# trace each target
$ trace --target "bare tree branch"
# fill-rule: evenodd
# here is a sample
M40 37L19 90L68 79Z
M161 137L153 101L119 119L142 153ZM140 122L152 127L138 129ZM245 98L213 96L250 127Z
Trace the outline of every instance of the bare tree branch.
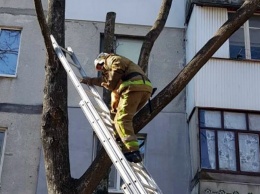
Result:
M53 64L54 64L55 53L53 49L52 44L50 37L51 33L50 32L49 26L47 24L44 13L42 5L41 0L34 0L36 11L37 16L38 20L41 30L44 40L47 51L48 56L50 61L50 65Z
M153 26L147 34L143 43L140 53L138 64L143 70L145 72L147 71L148 63L151 51L155 41L158 37L163 29L167 20L170 10L172 4L172 0L163 0L159 13L159 14Z

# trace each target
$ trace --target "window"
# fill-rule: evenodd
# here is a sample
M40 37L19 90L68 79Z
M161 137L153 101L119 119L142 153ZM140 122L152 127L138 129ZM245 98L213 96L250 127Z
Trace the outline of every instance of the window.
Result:
M119 172L116 169L114 165L113 164L110 170L109 179L108 187L109 185L109 193L122 193L124 192L120 189L123 184L124 183L120 176ZM137 136L139 144L139 149L144 163L145 161L146 141L146 134L137 134ZM101 146L102 146L96 135L94 133L93 146L94 148L93 153L93 159L95 158L98 150L100 150Z
M128 58L137 64L138 62L139 57L141 48L143 42L143 38L142 37L138 37L126 36L117 35L115 36L114 45L114 53L124 56ZM114 166L112 166L110 171L109 178L109 193L124 193L121 189L121 185L123 184L123 180L121 178L119 173ZM138 139L140 146L140 151L144 162L145 148L146 137L147 136L138 134ZM96 136L94 139L94 148L98 151L101 145ZM104 38L105 37L101 36L101 51L103 51L103 48ZM93 157L95 157L96 153L95 149L94 152Z
M200 148L201 168L211 170L220 170L225 171L242 172L259 173L260 171L259 137L260 133L260 113L237 112L214 110L207 110L199 109Z
M117 38L116 41L116 47L115 52L120 55L124 56L130 59L135 63L137 64L138 62L139 57L141 48L143 41L139 39L121 38Z
M20 30L6 29L1 29L0 27L0 75L3 76L12 77L16 76L16 74L18 59L19 49L21 32Z
M260 59L260 41L258 36L260 33L260 15L256 15L251 17L248 21L231 36L229 40L230 48L230 58L247 59ZM232 14L228 15L231 16Z
M113 165L111 168L111 170L109 176L109 193L123 193L123 190L122 192L121 187L123 184L124 183L120 176L119 171L118 173L116 169ZM147 135L142 134L138 134L138 138L140 150L143 160L143 161L145 160L144 156L145 156L146 136Z
M5 146L6 134L6 132L5 134L6 130L5 128L1 128L0 126L0 179L1 177L3 163Z

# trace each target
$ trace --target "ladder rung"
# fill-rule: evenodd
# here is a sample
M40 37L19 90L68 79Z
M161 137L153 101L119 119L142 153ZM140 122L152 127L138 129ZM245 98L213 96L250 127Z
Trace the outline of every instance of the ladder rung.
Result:
M124 182L121 188L122 188L125 194L163 194L150 175L142 164L137 164L128 162L121 151L120 148L114 138L113 133L113 122L110 116L109 110L94 86L88 86L89 90L86 91L81 85L78 78L74 73L71 67L71 65L75 66L79 71L82 77L87 77L85 73L71 48L65 49L59 46L51 34L51 38L53 45L53 47L63 66L75 87L82 99L80 102L80 105L85 115L110 158L119 172ZM74 63L69 62L63 52L70 54L69 55ZM92 101L88 98L93 96L98 107L94 106Z
M59 47L60 49L71 56L73 54L71 52L64 48L60 46Z

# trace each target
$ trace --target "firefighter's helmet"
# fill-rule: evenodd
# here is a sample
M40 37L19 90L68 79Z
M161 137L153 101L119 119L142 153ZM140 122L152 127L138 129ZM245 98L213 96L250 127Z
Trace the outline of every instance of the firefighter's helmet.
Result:
M100 71L101 70L103 65L104 65L106 57L110 54L106 53L103 53L103 52L99 54L94 61L95 68Z

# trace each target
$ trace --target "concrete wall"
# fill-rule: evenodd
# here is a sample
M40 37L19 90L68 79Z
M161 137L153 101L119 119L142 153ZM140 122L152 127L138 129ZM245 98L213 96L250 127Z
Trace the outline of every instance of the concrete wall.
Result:
M36 114L28 114L8 113L0 112L0 126L7 128L6 135L6 144L4 152L4 160L1 178L1 185L0 194L35 194L36 187L37 183L39 164L40 152L41 148L40 135L40 115Z
M185 103L185 93L183 92L172 102L150 123L140 133L147 133L146 162L146 166L164 193L171 193L173 192L187 194L189 193L190 168L188 133L186 124ZM183 36L184 31L179 29L166 28L155 43L150 59L149 76L155 87L158 87L158 92L164 88L177 74L182 68L184 61ZM87 123L82 123L84 119L81 110L78 105L80 99L69 81L69 91L70 133L70 137L71 165L72 173L77 179L86 170L91 161L92 149L92 130ZM79 21L68 20L66 23L66 46L71 46L78 57L84 68L89 76L97 76L93 66L93 61L96 55L99 51L100 34L104 29L104 23L97 22ZM146 26L141 26L117 24L115 30L115 34L138 36L144 36L150 28ZM46 189L45 183L39 181L37 193L39 194L44 193ZM40 168L40 177L44 177L41 172L43 172Z
M41 107L43 96L44 68L45 58L45 49L43 44L43 40L40 34L40 29L33 10L33 1L19 1L19 3L11 1L0 1L0 27L13 27L21 29L21 38L19 58L17 72L17 77L11 78L0 77L0 127L6 128L6 143L4 153L3 167L1 177L1 194L35 194L38 175L41 144L40 139Z
M0 24L6 26L16 26L22 28L20 53L17 74L17 78L6 78L0 77L0 85L1 91L6 91L0 93L0 102L12 104L12 111L4 111L0 108L0 127L7 127L6 147L3 168L1 194L15 194L46 193L46 188L43 163L39 166L41 144L40 139L40 127L41 117L39 111L23 112L18 107L28 107L32 109L41 106L43 97L45 50L42 38L33 8L33 1L24 1L18 4L8 1L0 1ZM186 124L185 103L185 90L174 100L140 132L147 133L147 141L146 166L160 186L164 193L175 193L189 194L190 170L188 144L188 133ZM149 78L158 89L156 94L162 90L180 71L183 67L184 61L184 29L176 28L165 28L153 47L149 63ZM71 166L72 177L78 178L88 167L92 159L92 145L93 133L84 117L78 104L80 99L69 81L69 103ZM97 76L93 66L93 61L99 51L100 39L100 33L104 31L104 23L87 21L69 20L66 23L66 46L71 46L77 55L84 68L89 76ZM145 36L151 26L116 24L115 33L120 35ZM48 5L44 1L45 8Z
M140 25L153 25L159 13L162 1L154 0L144 1L146 0L133 0L129 1L113 0L114 1L101 0L97 1L93 0L77 0L76 2L73 0L66 0L66 18L69 19L83 20L94 21L104 21L107 13L112 11L117 13L117 23L131 24ZM184 28L185 11L185 7L186 1L182 0L174 0L165 26L169 27Z

